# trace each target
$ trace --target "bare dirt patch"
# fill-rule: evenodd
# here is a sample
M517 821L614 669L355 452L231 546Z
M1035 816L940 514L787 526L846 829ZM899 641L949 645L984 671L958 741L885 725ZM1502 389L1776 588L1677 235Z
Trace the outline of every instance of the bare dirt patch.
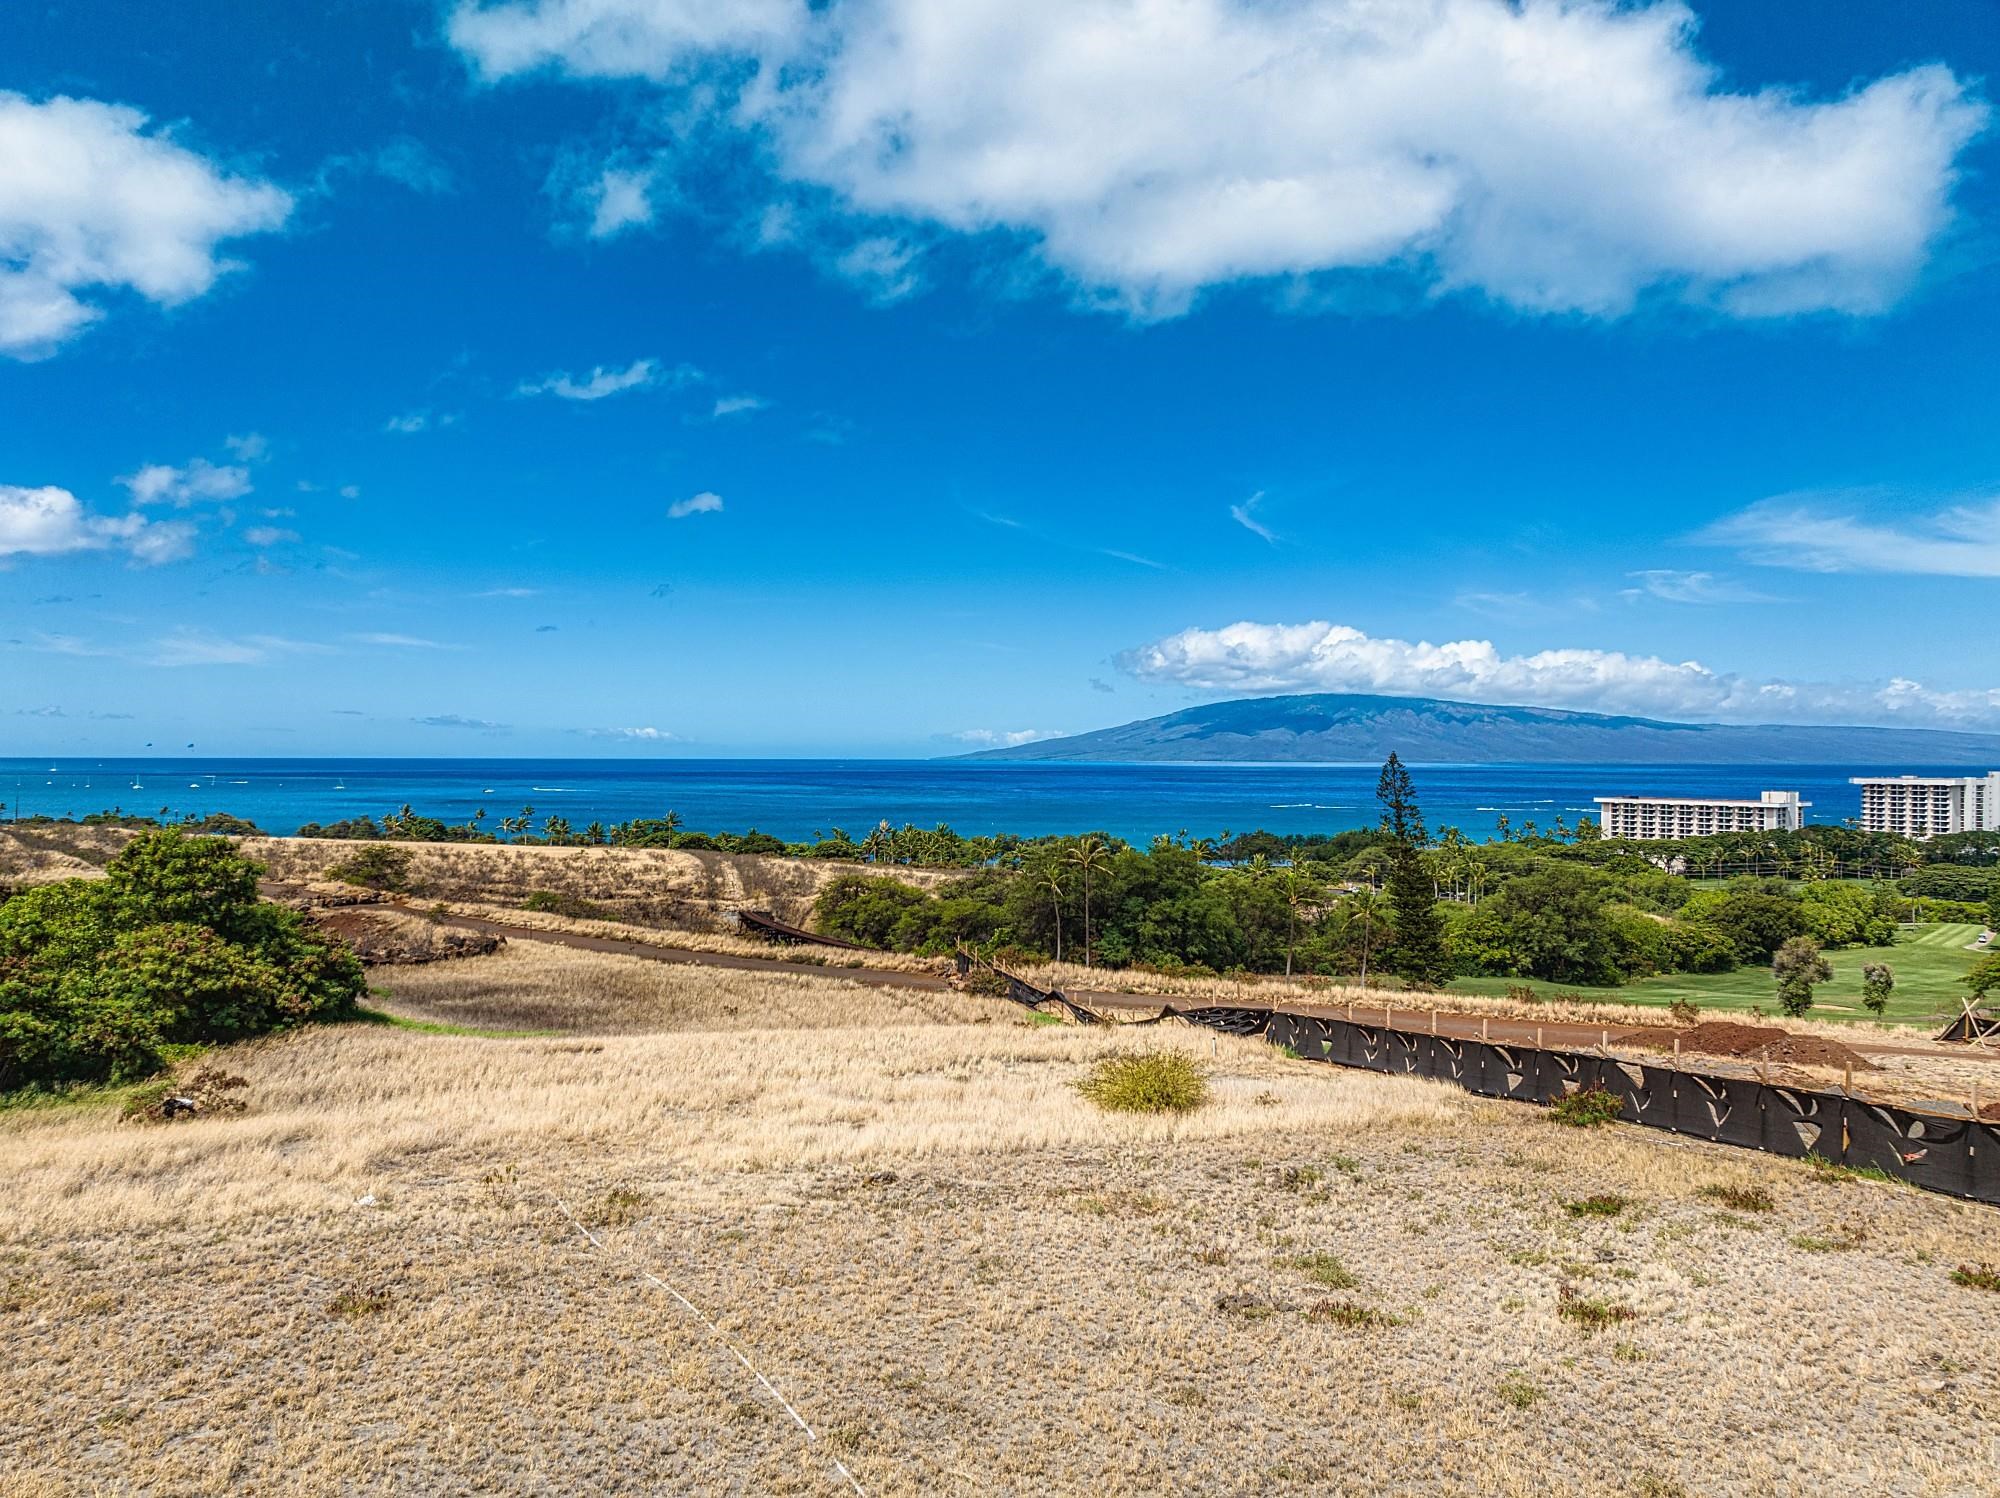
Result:
M1734 1021L1708 1021L1683 1029L1643 1028L1614 1036L1614 1043L1658 1049L1672 1049L1677 1038L1682 1051L1706 1055L1840 1070L1875 1071L1875 1064L1843 1043L1821 1035L1805 1034L1773 1026L1760 1026Z

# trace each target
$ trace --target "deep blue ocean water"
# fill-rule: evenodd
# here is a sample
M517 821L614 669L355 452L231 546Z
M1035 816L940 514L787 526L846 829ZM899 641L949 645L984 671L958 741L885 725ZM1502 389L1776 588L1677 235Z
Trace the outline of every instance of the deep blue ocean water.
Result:
M1142 844L1158 833L1331 832L1375 823L1375 765L1084 765L993 762L828 760L214 759L191 755L169 759L0 759L0 797L11 814L79 815L115 807L146 815L227 812L248 818L271 833L291 833L303 822L382 814L408 801L423 813L458 822L485 806L489 823L533 804L537 820L557 812L577 827L678 811L689 830L761 830L792 841L839 826L859 838L878 821L950 824L963 834L1107 832ZM1430 825L1455 825L1477 840L1493 832L1499 814L1543 825L1593 812L1592 795L1638 793L1753 797L1762 789L1797 789L1812 803L1809 820L1836 823L1859 812L1850 774L1972 772L1917 766L1598 766L1566 765L1418 765L1411 768Z

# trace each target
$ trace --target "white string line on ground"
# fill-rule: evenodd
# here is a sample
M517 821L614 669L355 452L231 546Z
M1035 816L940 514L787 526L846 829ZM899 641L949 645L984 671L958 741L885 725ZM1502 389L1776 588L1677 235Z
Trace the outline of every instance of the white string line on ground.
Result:
M788 1400L727 1336L715 1321L702 1311L676 1288L642 1266L637 1272L647 1282L671 1296L681 1307L703 1324L712 1337L723 1346L776 1402L804 1435L809 1445L823 1445L819 1437ZM563 1215L592 1246L608 1254L612 1251L573 1214L562 1199L554 1198L556 1205ZM842 1460L828 1452L828 1460L858 1498L865 1498L864 1490Z

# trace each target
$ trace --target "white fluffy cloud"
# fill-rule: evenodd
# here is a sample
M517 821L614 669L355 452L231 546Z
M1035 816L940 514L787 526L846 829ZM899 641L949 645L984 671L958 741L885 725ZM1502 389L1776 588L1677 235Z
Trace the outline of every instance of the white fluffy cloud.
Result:
M620 728L594 728L579 731L585 736L594 739L638 743L667 743L680 741L678 735L650 726Z
M663 377L658 360L642 357L621 371L598 365L580 380L565 372L557 372L536 381L526 381L517 387L517 394L527 396L546 394L573 401L591 402L613 395L654 385Z
M183 559L192 553L195 528L183 522L155 523L136 513L122 517L92 516L72 492L53 486L30 488L0 484L0 563L12 556L51 556L106 549L123 549L137 564L154 565Z
M1933 512L1872 519L1867 512L1869 496L1803 495L1767 500L1706 527L1697 540L1738 548L1751 562L1806 571L1892 573L1983 578L2000 578L2000 498L1975 498Z
M720 495L705 491L688 498L671 504L668 509L668 517L674 521L701 514L720 513L724 510L724 503Z
M1607 0L1292 0L953 0L841 0L815 9L802 0L466 0L451 18L450 37L488 80L546 68L588 78L642 78L727 100L727 121L753 136L780 177L824 194L864 222L905 221L965 234L1017 234L1086 291L1153 315L1183 310L1201 289L1231 281L1383 266L1408 268L1433 290L1471 289L1526 311L1618 315L1653 288L1742 316L1878 311L1902 293L1946 223L1958 151L1984 127L1988 111L1946 67L1926 64L1818 101L1785 89L1735 90L1696 51L1696 18L1683 4L1620 5ZM906 243L879 235L856 243L856 267L897 296L914 285Z
M162 306L183 303L206 292L232 264L218 253L226 240L279 228L290 214L291 197L270 183L231 174L157 130L136 109L61 96L38 103L16 93L0 92L0 354L27 359L48 354L103 313L91 292L123 288Z
M216 465L197 457L183 467L163 464L149 464L117 480L131 492L134 503L142 505L166 503L183 509L196 501L223 502L241 497L251 491L252 485L247 468L235 465Z
M1055 732L1035 729L999 730L980 728L960 731L947 736L953 741L979 747L1012 747L1060 736Z
M1326 691L1433 697L1664 717L1750 722L1815 721L1901 722L1932 727L2000 723L2000 688L1942 692L1905 679L1863 684L1765 682L1686 661L1586 648L1551 649L1524 655L1502 655L1490 641L1471 639L1436 644L1374 637L1348 626L1315 621L1294 625L1241 622L1217 629L1192 628L1121 655L1120 667L1144 680L1243 694Z

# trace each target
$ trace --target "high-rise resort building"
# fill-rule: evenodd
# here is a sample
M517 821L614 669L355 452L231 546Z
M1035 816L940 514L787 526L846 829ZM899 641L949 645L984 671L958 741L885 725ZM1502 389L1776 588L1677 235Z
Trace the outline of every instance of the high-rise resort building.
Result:
M1891 833L1917 839L1971 831L2000 831L2000 770L1983 776L1939 777L1912 775L1852 778L1851 783L1862 789L1861 827L1866 831Z
M1804 810L1812 804L1802 801L1798 791L1763 791L1758 800L1632 796L1601 796L1592 798L1601 807L1600 826L1602 837L1650 840L1679 839L1740 831L1796 831L1804 825Z

